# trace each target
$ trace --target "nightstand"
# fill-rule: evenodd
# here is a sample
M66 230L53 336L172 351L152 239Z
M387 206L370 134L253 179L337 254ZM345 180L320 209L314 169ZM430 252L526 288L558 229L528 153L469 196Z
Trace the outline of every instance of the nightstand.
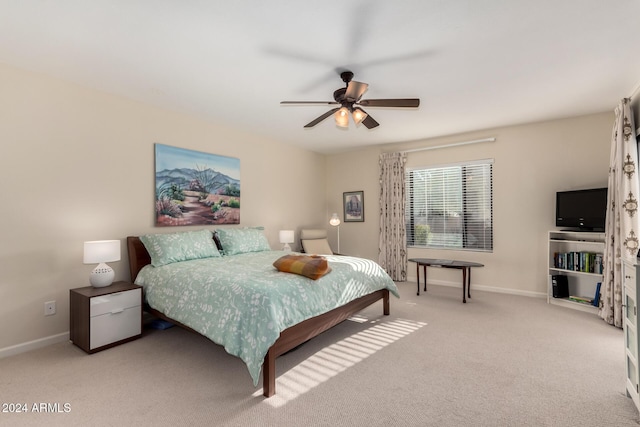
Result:
M128 282L114 282L111 286L99 288L89 287L70 289L70 338L73 343L88 353L94 353L141 337L142 329L142 287Z

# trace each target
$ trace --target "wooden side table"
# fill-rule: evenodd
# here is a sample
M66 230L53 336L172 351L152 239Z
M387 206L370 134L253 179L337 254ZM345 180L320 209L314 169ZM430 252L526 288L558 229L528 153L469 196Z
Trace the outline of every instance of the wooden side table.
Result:
M142 287L128 282L116 282L111 285L103 288L85 287L70 290L70 338L73 343L88 353L94 353L141 337L142 331Z

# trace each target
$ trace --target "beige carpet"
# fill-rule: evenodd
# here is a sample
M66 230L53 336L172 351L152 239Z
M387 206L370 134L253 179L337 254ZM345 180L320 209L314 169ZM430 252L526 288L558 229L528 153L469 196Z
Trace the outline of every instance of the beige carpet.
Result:
M638 426L639 416L624 390L624 355L622 331L610 326L593 315L546 304L545 300L476 291L468 305L461 304L461 289L431 286L426 294L415 295L415 283L399 283L402 299L391 298L391 316L382 316L381 302L277 360L277 395L267 400L253 384L243 363L203 337L175 328L163 331L146 330L142 339L89 356L73 345L64 343L0 360L0 402L26 404L28 413L0 413L0 425L70 425L117 426L123 425L332 426ZM34 406L49 412L33 412Z

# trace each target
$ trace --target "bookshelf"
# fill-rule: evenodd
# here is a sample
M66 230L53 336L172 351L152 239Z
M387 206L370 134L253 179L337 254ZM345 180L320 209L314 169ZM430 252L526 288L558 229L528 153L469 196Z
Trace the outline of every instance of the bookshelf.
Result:
M602 258L605 246L605 234L601 232L557 231L549 231L548 244L548 284L547 299L548 303L597 314L598 308L591 304L572 300L568 297L554 298L553 294L552 279L554 275L565 276L568 284L569 296L584 297L592 300L595 296L597 284L602 282L603 278L602 269Z

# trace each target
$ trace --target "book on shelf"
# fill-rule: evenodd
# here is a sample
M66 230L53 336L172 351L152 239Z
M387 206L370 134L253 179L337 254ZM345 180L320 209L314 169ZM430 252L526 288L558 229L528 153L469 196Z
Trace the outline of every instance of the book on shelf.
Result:
M596 285L596 289L592 304L596 307L599 307L600 295L601 286L601 282L598 282Z
M553 259L554 267L557 268L566 270L590 273L599 274L603 274L602 254L589 252L579 252L576 251L572 252L567 252L563 253L555 251Z
M593 299L588 297L578 296L569 296L569 300L576 302L582 303L584 304L593 305Z
M603 255L601 254L595 254L594 261L594 272L601 274L603 273Z

